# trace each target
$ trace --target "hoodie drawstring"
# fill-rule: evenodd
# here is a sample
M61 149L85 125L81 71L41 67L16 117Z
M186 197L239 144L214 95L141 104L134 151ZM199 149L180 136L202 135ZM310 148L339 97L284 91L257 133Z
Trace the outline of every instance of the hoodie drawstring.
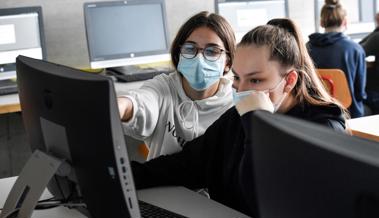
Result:
M184 101L180 103L177 108L177 112L179 121L180 122L182 123L184 128L189 129L193 129L193 136L194 138L197 137L198 131L198 124L199 126L198 118L199 120L198 114L198 110L194 101ZM190 106L189 110L186 115L185 112L186 105L188 105ZM188 121L188 119L187 118L191 116L192 114L192 120Z

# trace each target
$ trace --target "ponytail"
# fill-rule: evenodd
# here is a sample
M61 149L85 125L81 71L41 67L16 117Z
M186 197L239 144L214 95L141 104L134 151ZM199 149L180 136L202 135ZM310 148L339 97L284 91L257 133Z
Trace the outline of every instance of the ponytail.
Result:
M325 4L323 6L321 10L321 21L320 23L322 27L326 28L330 28L337 27L341 26L347 14L345 9L341 5L339 0L325 0Z
M346 119L348 116L347 110L339 103L329 95L316 72L315 68L304 43L299 29L295 23L291 20L286 18L281 19L273 19L268 22L267 25L259 26L247 33L242 39L238 46L247 46L253 44L257 46L267 46L270 52L270 59L278 61L284 68L294 68L298 73L298 79L296 85L291 93L299 103L308 103L312 105L322 105L326 106L331 105L337 105L344 112Z

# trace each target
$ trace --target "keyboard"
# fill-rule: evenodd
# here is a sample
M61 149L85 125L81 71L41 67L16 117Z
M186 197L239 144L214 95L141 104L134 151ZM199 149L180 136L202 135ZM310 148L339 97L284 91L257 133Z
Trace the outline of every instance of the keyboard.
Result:
M187 217L178 214L159 207L140 200L139 199L139 204L140 210L142 217L147 218L185 218Z
M16 81L10 79L6 79L4 80L0 80L0 95L4 95L16 93L18 92L17 83Z
M130 82L151 79L154 77L163 73L168 74L174 71L174 69L169 67L153 68L139 68L131 66L126 66L124 67L119 67L109 68L106 70L106 74L112 76L116 78L118 82Z

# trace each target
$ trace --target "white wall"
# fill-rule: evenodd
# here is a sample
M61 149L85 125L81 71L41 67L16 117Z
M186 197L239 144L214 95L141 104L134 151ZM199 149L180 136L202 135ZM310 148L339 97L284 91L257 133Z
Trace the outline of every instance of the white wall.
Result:
M304 39L306 42L308 39L308 35L309 35L315 31L315 27L314 6L314 1L312 0L290 0L289 3L289 16L301 27L301 31Z
M0 8L28 6L34 6L38 5L42 6L44 19L45 33L47 52L47 59L50 61L78 68L85 68L89 67L89 62L86 39L84 26L83 7L83 2L92 2L100 0L11 0L0 0ZM166 7L167 11L169 32L171 39L175 36L178 29L182 23L192 15L203 10L214 11L214 0L166 0Z

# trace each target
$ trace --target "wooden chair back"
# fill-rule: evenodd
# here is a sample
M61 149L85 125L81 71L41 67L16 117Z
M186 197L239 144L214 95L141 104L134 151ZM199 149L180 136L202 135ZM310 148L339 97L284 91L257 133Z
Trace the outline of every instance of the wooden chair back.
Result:
M317 72L320 76L324 85L331 95L333 97L340 102L343 106L347 108L350 107L350 106L352 102L352 98L347 79L345 74L342 70L338 69L317 69Z

